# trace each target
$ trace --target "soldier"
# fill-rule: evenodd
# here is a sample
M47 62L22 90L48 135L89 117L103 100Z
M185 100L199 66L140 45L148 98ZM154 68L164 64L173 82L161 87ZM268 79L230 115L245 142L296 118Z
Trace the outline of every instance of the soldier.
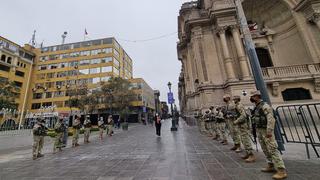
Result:
M47 134L48 128L46 126L46 122L44 118L41 118L42 132L40 136L40 144L38 145L40 145L39 149L40 147L40 152L41 152L44 146L44 141L45 137ZM43 157L44 155L40 153L38 153L38 157Z
M211 133L213 137L213 140L219 140L220 136L217 125L216 118L216 111L214 106L212 106L208 109L210 109L210 121Z
M72 146L74 147L79 146L78 142L81 126L81 124L80 117L76 115L75 118L73 125L73 135Z
M266 103L261 99L261 91L255 91L251 93L250 101L255 104L255 108L253 111L253 120L256 124L259 142L268 162L268 166L260 171L265 172L277 172L273 176L274 179L283 179L287 177L287 174L285 166L280 153L278 150L278 146L275 137L274 131L276 120L273 114L273 109Z
M108 116L107 125L107 130L106 134L110 136L112 136L113 128L114 121L113 120L112 115L110 115Z
M92 125L90 119L90 115L87 115L85 120L84 123L84 129L85 127L84 136L84 143L90 143L89 140L90 133Z
M41 153L43 146L44 141L44 137L46 134L46 128L43 123L43 122L44 121L39 118L37 118L37 121L33 128L33 160L37 159L39 157L43 157L43 155Z
M235 126L233 122L234 122L236 114L235 109L235 104L231 100L231 96L227 94L223 96L223 100L226 104L226 110L224 116L230 132L234 145L230 150L236 151L237 152L241 152L240 143L241 145L239 130L237 126Z
M234 125L238 127L240 131L240 135L241 141L243 145L246 152L246 155L241 158L245 160L245 162L250 163L255 162L256 159L253 153L252 142L251 144L250 133L250 126L251 122L249 122L249 118L246 113L244 105L240 102L241 100L240 96L234 96L233 99L235 103L235 107L237 115L236 116L236 120L234 121Z
M206 110L205 113L204 117L203 117L204 119L206 132L207 136L211 137L214 135L210 132L212 132L212 129L210 119L210 110Z
M63 118L59 118L59 119L56 123L54 127L54 129L56 133L55 141L54 142L53 153L56 153L58 149L59 152L60 151L63 149L61 149L63 145L63 136L65 129L64 123L63 122Z
M199 114L199 118L200 126L201 134L203 134L203 135L207 133L205 125L204 113L203 115L200 109L199 111L200 113Z
M101 118L100 116L100 120L98 121L99 133L100 140L104 139L103 138L103 135L105 127L104 121L102 116Z
M222 107L217 107L216 112L217 110L216 116L216 120L219 133L222 139L221 143L224 145L227 145L228 144L226 132L226 125L225 120L223 116L224 116L222 111Z

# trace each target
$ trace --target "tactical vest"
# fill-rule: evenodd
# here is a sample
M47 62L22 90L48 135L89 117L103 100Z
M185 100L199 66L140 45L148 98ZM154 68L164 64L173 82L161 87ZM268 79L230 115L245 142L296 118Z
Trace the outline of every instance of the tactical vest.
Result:
M34 130L34 135L39 136L45 136L46 134L46 128L43 126L41 126L37 128Z
M260 102L262 103L259 103L257 107L254 110L254 121L256 125L257 128L267 128L267 118L264 113L262 108L265 104L265 102Z

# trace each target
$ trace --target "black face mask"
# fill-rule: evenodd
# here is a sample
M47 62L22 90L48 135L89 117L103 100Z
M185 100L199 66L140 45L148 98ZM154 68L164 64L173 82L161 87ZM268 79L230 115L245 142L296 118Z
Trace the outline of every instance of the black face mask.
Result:
M250 97L250 101L251 103L255 103L256 101L252 98L254 97Z

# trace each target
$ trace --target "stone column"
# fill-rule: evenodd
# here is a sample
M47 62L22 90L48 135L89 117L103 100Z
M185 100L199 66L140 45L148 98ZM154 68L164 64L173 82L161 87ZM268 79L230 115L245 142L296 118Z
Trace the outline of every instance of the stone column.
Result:
M224 62L226 70L227 76L228 81L235 81L236 79L235 73L233 67L232 58L231 58L227 43L225 31L226 31L226 27L221 27L223 28L219 28L218 31L220 37L220 41L222 48L223 52Z
M233 26L235 27L232 27L232 34L236 48L237 53L240 66L241 74L242 72L242 77L244 80L249 79L250 79L250 75L247 61L243 45L241 39L238 27L237 26Z

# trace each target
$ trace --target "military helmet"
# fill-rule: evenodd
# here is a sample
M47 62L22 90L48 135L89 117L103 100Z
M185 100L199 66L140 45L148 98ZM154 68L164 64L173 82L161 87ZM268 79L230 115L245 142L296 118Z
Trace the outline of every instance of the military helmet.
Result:
M237 95L233 96L234 101L236 99L240 99L242 98L238 95Z
M208 114L208 113L211 111L207 110L204 112Z
M231 98L231 95L227 94L226 93L223 97L223 99L230 98Z
M253 96L261 96L261 93L258 89L257 91L253 91L250 93L252 97Z

